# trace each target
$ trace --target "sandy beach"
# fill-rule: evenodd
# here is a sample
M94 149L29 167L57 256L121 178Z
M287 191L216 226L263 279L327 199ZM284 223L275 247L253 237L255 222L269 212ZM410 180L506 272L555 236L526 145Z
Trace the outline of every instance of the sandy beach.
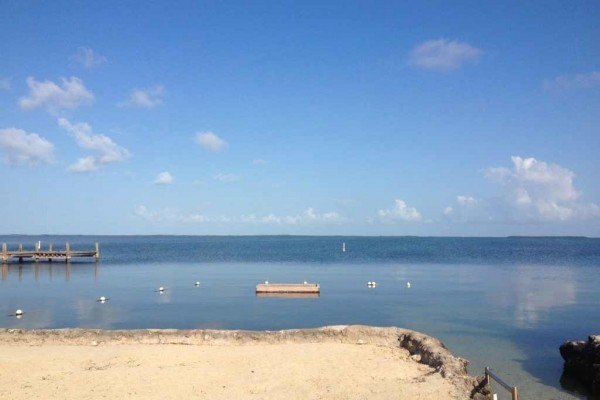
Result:
M464 399L469 397L474 379L460 371L463 360L454 357L444 349L435 349L435 339L423 336L423 340L431 340L429 344L419 340L419 334L407 340L403 330L395 328L347 327L331 327L315 330L300 330L273 332L215 331L113 331L67 330L38 331L0 330L0 369L0 398L21 399L101 399L105 398L184 399L396 399ZM399 346L399 337L404 339L408 346ZM409 349L424 348L422 355Z

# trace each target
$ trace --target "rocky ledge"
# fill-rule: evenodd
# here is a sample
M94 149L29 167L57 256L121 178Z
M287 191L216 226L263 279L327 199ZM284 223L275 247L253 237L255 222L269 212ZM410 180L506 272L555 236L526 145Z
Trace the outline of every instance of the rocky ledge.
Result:
M594 336L589 336L587 341L570 341L563 343L560 347L560 353L564 360L564 374L579 381L590 389L593 394L600 394L600 335Z
M272 331L206 330L104 330L80 329L36 330L0 329L0 343L8 343L34 345L55 344L100 346L110 344L130 344L134 343L149 344L216 345L240 345L288 343L329 342L363 344L375 344L385 346L398 346L406 350L414 361L428 365L465 394L464 398L486 399L489 392L483 382L483 377L473 377L467 374L468 361L452 354L448 350L439 340L421 333L396 327L342 326L329 326L316 329L307 329Z

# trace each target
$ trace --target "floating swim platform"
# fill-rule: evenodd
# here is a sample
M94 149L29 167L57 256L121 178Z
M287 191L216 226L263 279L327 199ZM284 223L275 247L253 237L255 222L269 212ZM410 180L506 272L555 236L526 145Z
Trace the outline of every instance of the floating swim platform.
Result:
M298 299L319 298L321 294L317 293L290 293L270 292L264 293L266 292L257 292L255 296L258 298L277 298Z
M265 293L291 293L314 294L320 294L320 285L312 283L301 283L297 284L293 283L261 283L256 286L256 294Z

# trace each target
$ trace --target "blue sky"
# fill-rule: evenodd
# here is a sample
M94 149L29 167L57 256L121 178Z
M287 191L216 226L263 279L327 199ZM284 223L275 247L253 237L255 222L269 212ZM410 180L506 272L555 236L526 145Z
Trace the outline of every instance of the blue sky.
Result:
M301 234L486 236L519 235L600 235L600 7L595 1L480 2L474 1L185 2L81 2L1 1L0 6L0 233L147 234Z

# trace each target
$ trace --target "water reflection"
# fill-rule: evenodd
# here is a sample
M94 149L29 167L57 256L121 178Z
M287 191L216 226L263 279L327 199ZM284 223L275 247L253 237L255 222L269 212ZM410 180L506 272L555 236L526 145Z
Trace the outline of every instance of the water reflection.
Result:
M122 305L118 306L113 305L111 300L108 300L104 303L88 298L79 298L76 301L74 306L78 320L77 326L86 327L100 327L106 329L111 327L116 323L121 321L123 313L122 309Z
M70 262L58 264L50 262L44 263L37 262L32 264L9 264L3 263L1 269L1 279L3 284L7 282L11 277L16 275L19 283L21 282L33 273L33 280L38 283L45 274L48 278L48 282L52 282L56 272L64 276L65 282L70 283L72 273L78 276L83 276L93 272L94 280L98 280L99 276L99 262L93 263L93 271L90 267L91 263L79 263L74 265Z
M497 278L497 286L487 296L492 305L503 308L514 309L515 326L521 328L534 328L549 311L556 308L575 304L577 295L577 284L572 270L559 267L522 266L514 269L508 273Z

